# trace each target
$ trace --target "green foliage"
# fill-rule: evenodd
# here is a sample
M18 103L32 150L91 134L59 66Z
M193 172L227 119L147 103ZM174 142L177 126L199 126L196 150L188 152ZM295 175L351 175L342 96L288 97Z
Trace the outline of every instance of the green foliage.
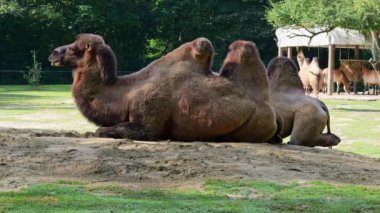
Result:
M352 20L352 11L351 7L346 7L347 4L352 4L351 0L338 0L334 1L324 0L309 1L305 0L286 0L275 3L271 1L271 6L266 12L266 17L269 22L276 27L291 26L299 26L307 28L320 27L332 27L353 25Z
M225 0L227 1L215 0L202 1L192 0L177 1L173 0L158 1L154 11L157 15L155 21L158 24L156 36L166 43L164 52L168 52L184 42L190 41L198 37L206 37L212 41L215 51L214 69L219 69L228 49L229 44L235 40L242 39L254 41L259 48L262 59L267 63L276 53L273 29L264 19L265 9L268 5L267 1L261 0Z
M118 59L118 70L123 71L136 71L152 61L182 44L198 37L207 37L213 42L216 52L214 63L214 69L218 69L228 49L228 44L237 39L245 39L255 41L265 62L269 61L276 53L273 30L264 18L265 7L269 4L264 0L209 0L205 1L189 0L178 1L174 0L133 0L89 1L81 0L73 1L65 0L61 1L43 0L0 0L0 59L0 70L23 70L30 62L29 56L24 53L34 49L39 53L37 60L40 61L43 69L52 70L57 70L51 67L47 59L54 47L72 42L78 33L96 33L102 35L115 52Z
M266 12L266 18L274 27L299 26L306 28L321 27L326 27L326 29L330 30L336 27L341 27L358 30L368 34L370 32L372 36L371 38L372 44L372 58L378 64L373 66L380 71L380 40L379 36L380 32L380 5L378 0L337 0L333 1L327 0L317 0L313 1L305 0L281 0L283 1L275 2L271 1L270 6Z
M94 187L88 184L63 181L53 184L42 184L31 186L18 192L0 192L0 211L25 212L49 212L54 211L77 212L87 211L116 212L132 211L137 212L263 212L298 212L302 211L311 212L373 212L380 208L380 189L353 185L333 185L325 182L315 181L302 185L297 183L287 184L279 184L262 181L240 182L242 181L228 182L216 180L204 183L204 190L200 191L193 189L182 190L178 189L170 189L132 190L116 186L100 186Z
M28 71L25 75L24 73L24 77L32 87L36 87L40 85L40 81L42 76L43 69L42 71L41 63L38 62L36 58L36 51L34 50L31 51L33 60L32 66L27 66Z

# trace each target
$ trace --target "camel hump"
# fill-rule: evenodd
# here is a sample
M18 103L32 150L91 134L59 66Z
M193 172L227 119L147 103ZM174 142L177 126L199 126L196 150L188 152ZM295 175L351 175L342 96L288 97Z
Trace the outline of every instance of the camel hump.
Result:
M297 67L294 62L290 59L286 57L276 57L278 58L273 58L269 63L267 67L267 73L271 87L281 86L294 87L303 90L302 82L297 72Z
M212 55L214 53L214 49L212 44L211 41L206 38L202 37L201 37L194 40L194 46L197 51L201 54L205 54Z

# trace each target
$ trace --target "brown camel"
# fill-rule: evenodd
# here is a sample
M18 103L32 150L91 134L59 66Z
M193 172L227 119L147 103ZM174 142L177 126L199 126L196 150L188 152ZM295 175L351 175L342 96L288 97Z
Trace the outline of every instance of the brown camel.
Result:
M313 57L312 61L310 63L310 60L303 55L302 49L298 49L297 59L300 69L298 74L301 79L305 93L310 94L310 90L311 91L313 96L318 98L319 94L319 87L321 76L321 70L319 66L319 60L317 57Z
M235 84L243 86L247 91L248 98L256 103L256 111L254 116L252 117L253 121L257 122L260 128L249 130L250 134L260 135L264 138L268 135L272 135L277 130L276 115L274 109L269 102L269 81L266 73L266 69L261 59L260 58L258 50L253 42L240 40L234 42L230 45L228 53L219 72L219 76L224 77L228 79ZM281 138L275 136L270 141L277 144L282 142Z
M342 70L338 69L333 69L333 82L336 82L337 88L337 94L340 94L340 84L342 84L344 85L344 89L346 94L350 94L349 80ZM320 87L321 88L323 93L325 93L327 92L328 68L324 68L321 74Z
M330 132L330 118L328 109L322 101L304 94L302 82L297 73L297 68L293 61L284 57L279 57L271 60L267 68L268 72L269 82L271 94L271 103L275 108L277 113L282 117L284 122L280 136L283 137L291 136L289 144L308 146L335 146L340 142L340 138ZM326 125L327 127L327 133L322 133Z
M116 76L116 58L110 47L106 45L102 37L94 34L80 34L74 43L56 48L49 58L53 66L65 66L73 69L74 77L72 92L79 109L85 117L101 127L97 131L98 136L151 140L170 139L188 141L216 141L220 140L229 141L265 142L274 135L275 130L268 131L264 134L256 130L261 128L260 122L267 119L256 113L258 104L247 98L247 93L242 87L238 86L223 78L213 75L210 69L213 55L213 47L207 39L202 38L186 43L132 75Z

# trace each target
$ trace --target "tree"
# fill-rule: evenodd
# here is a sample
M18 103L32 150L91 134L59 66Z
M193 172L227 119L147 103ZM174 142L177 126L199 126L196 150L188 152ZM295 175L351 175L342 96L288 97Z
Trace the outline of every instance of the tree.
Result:
M38 53L37 58L43 69L53 69L47 59L53 48L59 45L72 42L78 33L94 33L102 35L115 52L118 59L118 69L122 71L134 71L141 68L153 60L172 50L183 43L199 37L206 37L212 41L216 52L214 62L214 69L218 69L228 50L228 45L239 38L256 42L264 61L269 61L276 52L273 28L264 18L265 10L269 5L267 0L180 0L111 0L107 1L95 0L63 0L59 1L51 0L0 0L0 70L22 70L32 63L29 52L35 49ZM46 76L58 76L53 72L45 72Z
M271 1L270 6L266 13L266 17L269 23L276 27L293 26L291 25L300 26L305 28L324 27L326 31L330 31L336 27L340 27L357 30L362 32L370 37L372 45L372 55L375 69L380 71L380 43L379 39L380 29L380 5L378 0L337 0L333 1L329 0L316 0L312 1L306 0L284 0L275 2Z
M273 29L264 18L265 12L265 8L269 6L267 0L209 0L205 1L193 0L163 0L158 2L154 9L157 25L157 34L153 37L158 40L162 47L160 51L165 52L169 51L184 42L189 41L201 36L206 37L212 41L216 52L214 62L214 69L218 68L226 54L229 44L238 39L242 39L254 41L258 47L264 61L269 61L275 54L276 50Z

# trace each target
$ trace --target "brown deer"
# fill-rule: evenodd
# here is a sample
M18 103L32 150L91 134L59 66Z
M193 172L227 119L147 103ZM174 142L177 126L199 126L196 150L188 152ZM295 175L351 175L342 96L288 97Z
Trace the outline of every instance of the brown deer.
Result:
M374 70L369 70L367 67L363 66L362 70L364 86L362 94L364 94L367 87L368 89L368 95L369 93L369 86L372 85L373 87L373 94L378 94L378 86L380 86L380 76L379 72L378 72Z
M338 69L333 69L333 73L332 78L333 78L333 82L335 82L337 86L337 94L340 94L340 84L343 84L344 86L344 90L346 94L350 94L349 80L342 70ZM328 72L328 68L324 68L321 74L320 88L321 88L323 93L326 93L327 91Z

